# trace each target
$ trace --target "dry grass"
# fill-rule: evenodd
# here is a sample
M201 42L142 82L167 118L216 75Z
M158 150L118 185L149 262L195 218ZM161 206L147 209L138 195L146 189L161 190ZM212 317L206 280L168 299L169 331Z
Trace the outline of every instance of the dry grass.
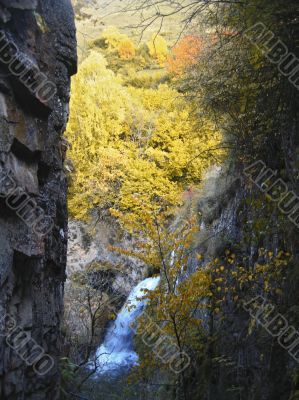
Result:
M159 20L151 25L143 32L140 27L140 15L137 13L133 14L125 11L127 0L113 0L104 2L99 1L97 5L92 5L88 6L88 1L86 7L81 8L80 14L76 16L77 36L78 42L79 58L82 59L88 50L88 42L93 40L99 37L104 29L110 26L114 26L134 40L135 44L148 41L153 35L158 33L166 38L170 46L174 45L178 39L182 28L180 21L183 16L175 14L166 19L161 28Z

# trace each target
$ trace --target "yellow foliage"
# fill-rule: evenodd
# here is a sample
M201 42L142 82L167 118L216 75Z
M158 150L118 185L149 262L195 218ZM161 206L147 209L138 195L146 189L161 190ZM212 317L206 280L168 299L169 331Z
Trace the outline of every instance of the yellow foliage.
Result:
M129 40L127 36L127 35L120 33L116 27L110 26L103 31L101 36L104 41L109 50L118 49L120 43L126 41L124 40Z
M210 297L211 277L210 272L199 268L186 279L182 277L190 257L190 245L194 242L194 238L198 231L198 222L196 218L194 204L190 204L185 216L185 222L181 222L178 228L171 231L157 221L155 227L152 231L152 246L148 248L144 255L148 265L159 266L161 271L161 283L155 291L145 293L145 297L149 300L147 310L150 314L154 323L148 324L148 315L140 317L139 326L139 333L146 331L150 335L160 330L160 337L166 335L181 351L186 346L196 349L201 344L198 340L198 334L202 328L202 321L198 312L206 310L206 299ZM151 366L154 362L152 349L148 349L142 356L141 361L145 366ZM138 252L131 252L134 256L140 258Z
M168 55L168 48L166 40L161 36L160 35L156 35L154 34L151 39L148 43L149 52L152 57L158 60L159 63L163 65L167 59Z
M114 209L131 214L131 220L141 220L144 215L163 210L169 216L182 201L181 195L188 186L200 183L203 172L215 159L207 157L197 157L198 153L216 145L220 140L220 135L209 120L203 121L199 130L192 106L177 91L164 84L155 89L134 88L123 86L121 78L108 69L105 58L94 50L81 65L78 73L72 82L71 112L67 132L67 136L71 144L69 156L74 166L74 172L70 189L69 206L71 214L80 219L87 218L89 210Z
M95 210L99 214L109 211L124 229L134 235L134 249L110 248L127 256L138 258L157 271L161 271L162 282L157 291L146 294L155 314L156 321L161 322L163 331L177 342L179 329L180 346L187 342L194 347L198 346L195 333L201 328L201 321L195 311L206 306L203 300L211 297L211 273L200 268L192 274L188 280L180 279L187 269L194 239L199 227L195 195L205 170L222 154L218 150L211 155L209 149L217 147L222 137L210 121L202 117L199 122L197 107L167 84L162 84L155 88L134 87L126 86L122 77L109 70L104 56L92 50L89 56L80 66L78 74L73 78L72 85L71 110L67 133L71 146L68 155L74 167L70 189L69 206L72 216L86 220L90 211ZM164 39L157 37L156 48L150 47L152 55L162 62L167 54L167 46ZM119 52L122 39L117 32L109 30L105 35L108 48ZM181 221L177 226L170 226L180 206Z
M118 53L120 58L122 59L126 59L128 60L134 58L136 51L135 47L133 43L129 38L124 38L126 39L121 40L118 46Z

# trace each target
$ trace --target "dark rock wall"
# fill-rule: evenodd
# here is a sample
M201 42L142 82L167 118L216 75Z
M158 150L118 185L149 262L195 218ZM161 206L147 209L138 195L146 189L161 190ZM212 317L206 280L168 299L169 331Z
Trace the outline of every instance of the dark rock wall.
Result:
M217 300L222 298L226 301L221 302L221 314L208 313L204 315L204 324L210 335L214 337L213 344L208 347L203 361L194 376L190 375L188 383L191 399L220 400L294 400L299 398L291 395L298 390L298 382L295 378L298 370L298 364L278 342L277 337L272 335L252 318L241 305L258 296L265 298L269 304L273 305L275 310L270 320L279 313L285 318L289 325L298 328L298 289L299 241L298 228L285 217L274 204L267 209L256 205L264 201L263 194L242 174L237 171L228 171L224 169L219 175L207 182L199 202L199 210L202 216L202 224L196 250L205 255L204 263L218 258L224 262L226 249L232 251L236 258L235 264L242 265L249 271L255 271L259 263L267 263L267 258L258 253L261 248L269 250L276 256L280 250L288 252L293 255L281 278L282 294L264 290L263 282L260 278L260 285L254 285L249 281L237 292L238 300L234 299L232 295L222 293ZM269 228L256 228L256 223L265 220ZM194 265L189 266L192 273L198 264L194 259ZM235 266L225 266L235 271Z
M59 399L59 373L57 362L60 349L60 322L63 305L63 288L65 277L67 238L66 178L63 166L66 144L62 136L67 122L70 90L70 76L76 72L77 63L74 18L70 0L0 0L0 286L0 399ZM41 365L37 365L39 351L50 356L43 357L49 367L49 373L43 373ZM18 61L11 65L13 59Z

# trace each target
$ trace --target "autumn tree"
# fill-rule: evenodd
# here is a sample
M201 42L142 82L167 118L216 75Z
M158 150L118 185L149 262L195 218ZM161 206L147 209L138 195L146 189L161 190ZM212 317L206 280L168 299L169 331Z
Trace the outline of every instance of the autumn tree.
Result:
M218 148L221 136L212 123L204 118L200 121L192 106L175 90L164 84L155 89L136 88L123 86L121 78L108 69L104 58L99 52L92 52L88 58L81 64L78 75L73 79L73 94L71 104L71 113L67 133L71 145L69 155L74 169L69 202L71 214L79 218L86 218L90 210L94 209L98 211L112 209L130 214L133 219L142 219L143 212L155 212L162 209L170 215L176 206L181 203L181 194L187 186L199 184L204 170L222 154Z
M161 35L157 35L153 34L151 39L147 44L150 54L153 58L157 59L158 63L162 65L166 62L168 54L168 46L166 41Z
M126 39L121 40L118 46L118 53L120 58L123 59L130 59L134 58L136 52L134 44L129 38L124 38Z
M186 35L178 42L172 50L167 60L167 67L170 73L178 76L182 76L188 67L196 64L199 56L204 46L204 42L202 38L194 35Z

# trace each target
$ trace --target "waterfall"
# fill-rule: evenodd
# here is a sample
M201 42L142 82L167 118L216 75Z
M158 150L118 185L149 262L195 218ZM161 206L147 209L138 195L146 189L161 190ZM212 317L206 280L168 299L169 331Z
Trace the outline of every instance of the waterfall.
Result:
M96 355L99 366L98 374L112 373L116 373L124 368L130 368L138 363L138 356L134 349L133 337L135 332L132 326L136 320L141 315L147 301L141 299L145 294L144 290L153 290L158 286L160 279L158 276L153 278L148 278L139 283L131 292L126 302L120 311L115 321L109 327L102 345L97 350Z

